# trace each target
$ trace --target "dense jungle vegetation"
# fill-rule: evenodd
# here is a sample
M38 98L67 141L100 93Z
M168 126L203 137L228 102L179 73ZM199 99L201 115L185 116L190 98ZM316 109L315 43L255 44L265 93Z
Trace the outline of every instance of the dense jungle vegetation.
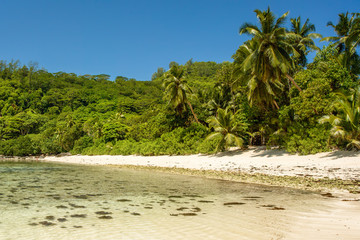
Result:
M79 75L64 72L50 73L34 64L22 65L17 61L0 61L0 155L15 156L49 154L68 152L75 154L139 154L146 155L212 153L226 150L232 146L244 147L251 145L279 146L292 153L309 154L328 150L332 148L351 149L360 149L360 59L357 51L360 43L360 13L340 13L337 23L329 22L327 26L334 29L334 36L324 37L316 33L315 27L308 19L294 18L288 19L288 12L278 18L269 10L255 10L258 23L243 23L238 33L249 35L250 39L241 45L233 55L233 62L194 62L190 59L184 66L172 61L168 70L160 68L153 74L151 81L138 81L119 76L111 82L108 75ZM317 38L329 44L320 50L313 41ZM315 50L316 55L312 62L308 63L307 54Z

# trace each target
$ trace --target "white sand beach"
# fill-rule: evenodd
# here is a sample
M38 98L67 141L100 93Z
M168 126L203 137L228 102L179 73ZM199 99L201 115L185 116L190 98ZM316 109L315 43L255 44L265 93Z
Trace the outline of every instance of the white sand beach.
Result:
M259 147L243 150L245 151L238 150L212 155L205 155L167 156L111 156L107 155L91 156L86 156L78 155L57 157L55 156L49 156L38 160L46 161L93 165L126 165L179 168L202 170L241 171L247 173L262 173L270 175L283 176L304 176L316 178L336 178L346 180L360 180L360 152L350 151L339 151L320 153L312 155L292 155L282 150L273 149L269 150Z

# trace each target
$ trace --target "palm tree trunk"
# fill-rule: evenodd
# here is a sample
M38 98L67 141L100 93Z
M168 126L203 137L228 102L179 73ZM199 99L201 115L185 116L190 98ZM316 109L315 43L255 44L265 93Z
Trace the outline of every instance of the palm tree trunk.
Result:
M297 89L301 92L302 90L296 83L292 77L288 74L286 74L286 77L294 84Z
M276 101L274 99L273 102L277 109L279 110L279 107Z
M189 106L192 113L194 117L196 122L199 123L198 119L195 113L194 112L194 111L190 102L188 100L187 103Z

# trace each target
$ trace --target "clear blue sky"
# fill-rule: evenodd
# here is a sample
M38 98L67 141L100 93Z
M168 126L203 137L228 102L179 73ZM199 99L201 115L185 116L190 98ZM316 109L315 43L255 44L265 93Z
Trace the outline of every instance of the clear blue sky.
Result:
M238 0L86 0L1 0L0 26L1 31L0 44L0 59L10 61L11 59L20 60L22 64L27 64L31 61L38 62L40 66L51 72L65 71L80 74L109 74L113 80L117 76L123 76L140 80L149 80L158 67L168 68L169 62L174 61L183 64L191 58L195 61L213 61L217 62L232 61L231 56L247 37L238 35L238 30L241 24L245 22L258 23L253 9L265 10L269 6L278 17L290 10L290 17L301 16L304 21L307 17L317 27L317 32L326 36L334 35L332 28L325 26L328 21L337 22L339 12L359 12L360 0L328 0L324 1L308 0L299 1L287 0L275 0L271 1L261 0L244 1Z

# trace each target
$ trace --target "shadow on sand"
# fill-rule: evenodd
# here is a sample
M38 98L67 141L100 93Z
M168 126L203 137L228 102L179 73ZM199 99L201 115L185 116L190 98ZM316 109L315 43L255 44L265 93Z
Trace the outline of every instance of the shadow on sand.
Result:
M337 150L339 151L335 151L327 153L323 156L320 156L320 158L330 158L335 159L349 157L360 157L360 151L341 151Z
M281 149L268 149L267 150L265 146L259 146L253 147L253 146L246 149L236 149L218 153L214 155L207 155L210 157L216 157L214 158L233 156L240 156L246 153L251 152L251 157L268 157L266 158L278 157L289 156L289 160L291 158L291 154ZM335 150L337 151L323 153L322 152L320 156L317 157L322 158L336 159L349 157L349 158L353 157L356 158L356 157L360 159L360 151L345 151Z
M286 155L289 155L289 153L287 153L283 150L277 149L266 150L266 148L262 149L256 149L253 151L257 154L254 154L254 157L278 157Z
M254 157L272 157L283 156L286 154L288 154L284 151L279 149L275 149L267 150L265 146L259 146L255 147L251 147L248 149L242 150L244 149L229 150L231 151L221 152L214 155L210 155L210 157L220 157L235 156L239 156L245 153L250 151L254 153L253 156Z
M208 156L210 157L221 157L232 156L241 155L247 151L249 150L235 149L237 150L233 150L222 152L221 152L211 155Z

